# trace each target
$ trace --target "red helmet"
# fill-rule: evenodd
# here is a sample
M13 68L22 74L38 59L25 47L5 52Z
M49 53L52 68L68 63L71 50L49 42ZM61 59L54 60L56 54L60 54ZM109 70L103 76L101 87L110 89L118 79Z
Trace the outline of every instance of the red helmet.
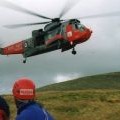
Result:
M14 84L12 92L13 92L13 96L18 99L27 100L31 100L35 98L35 84L32 82L33 81L27 78L22 78L18 80L14 83Z

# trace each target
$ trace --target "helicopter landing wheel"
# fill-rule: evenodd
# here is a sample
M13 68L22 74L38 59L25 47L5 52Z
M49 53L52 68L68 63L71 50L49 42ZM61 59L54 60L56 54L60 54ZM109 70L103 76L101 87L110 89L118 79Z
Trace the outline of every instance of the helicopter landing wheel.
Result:
M77 53L74 49L72 52L73 55L76 55Z
M23 61L24 65L25 64L27 60L25 58Z
M76 51L74 47L73 46L72 53L74 55L76 55L77 52Z

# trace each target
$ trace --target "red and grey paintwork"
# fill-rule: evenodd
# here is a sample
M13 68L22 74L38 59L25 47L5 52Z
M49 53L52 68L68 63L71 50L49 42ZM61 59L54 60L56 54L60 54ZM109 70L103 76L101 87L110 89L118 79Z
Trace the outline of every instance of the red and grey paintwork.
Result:
M32 38L24 40L22 40L22 41L8 46L0 49L0 53L3 55L19 54L23 54L23 55L25 58L36 55L41 54L52 51L56 50L61 49L62 52L70 49L75 47L78 44L82 43L86 41L90 38L92 31L86 27L81 25L81 28L77 29L75 29L75 27L73 23L72 24L69 22L64 22L59 26L61 31L59 34L55 34L52 38L45 40L44 44L42 44L38 46L34 46L34 39ZM46 32L45 36L49 35L51 33L47 32Z

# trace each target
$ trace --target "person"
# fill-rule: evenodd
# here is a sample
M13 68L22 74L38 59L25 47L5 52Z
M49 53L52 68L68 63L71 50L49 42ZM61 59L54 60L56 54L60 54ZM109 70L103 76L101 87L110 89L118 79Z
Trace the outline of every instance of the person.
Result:
M52 116L40 105L36 102L35 97L36 92L35 91L35 86L34 82L30 79L26 78L21 78L15 82L13 86L13 90L12 90L15 102L17 109L17 113L16 120L54 120Z
M0 97L0 120L9 120L10 118L10 112L9 107L5 99L1 96Z

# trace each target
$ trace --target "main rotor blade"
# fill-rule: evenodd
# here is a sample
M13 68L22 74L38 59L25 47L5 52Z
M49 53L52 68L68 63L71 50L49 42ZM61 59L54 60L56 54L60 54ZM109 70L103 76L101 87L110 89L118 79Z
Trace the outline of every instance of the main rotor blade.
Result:
M60 14L59 17L60 18L64 15L77 4L80 0L68 0L66 4Z
M118 11L109 13L98 14L85 16L78 18L76 19L89 19L102 18L107 17L120 16L120 11Z
M17 11L31 15L36 16L41 18L48 19L52 20L52 18L47 17L33 12L26 9L22 7L8 1L4 0L0 0L0 4L4 7Z
M32 23L20 24L8 25L3 26L5 27L14 29L15 28L19 28L28 26L37 25L50 23L51 21L47 22L43 22L37 23Z

